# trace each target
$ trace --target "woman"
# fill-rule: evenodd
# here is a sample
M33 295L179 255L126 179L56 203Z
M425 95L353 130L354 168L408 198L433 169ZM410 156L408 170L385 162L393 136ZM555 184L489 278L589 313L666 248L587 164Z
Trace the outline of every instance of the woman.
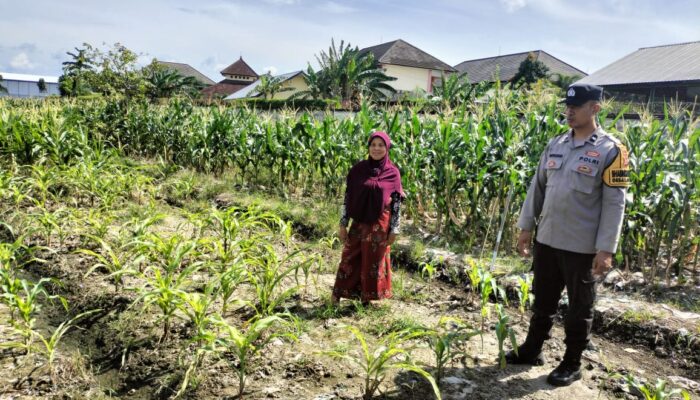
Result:
M331 298L332 303L337 304L341 298L358 298L365 304L369 304L370 300L378 300L392 297L391 284L390 246L395 240L399 230L399 214L401 202L405 196L402 188L399 169L389 160L390 139L386 132L373 132L368 141L369 158L355 164L348 173L345 197L340 224L339 237L344 244L343 252ZM346 226L351 218L353 222L349 231Z

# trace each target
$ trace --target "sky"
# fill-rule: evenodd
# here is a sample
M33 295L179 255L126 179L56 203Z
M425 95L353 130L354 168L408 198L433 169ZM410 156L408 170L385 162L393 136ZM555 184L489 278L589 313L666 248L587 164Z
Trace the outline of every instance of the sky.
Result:
M170 0L0 0L0 72L8 72L57 76L61 74L61 63L69 58L66 53L86 42L103 49L118 42L141 54L143 64L153 59L188 63L215 81L221 80L220 70L242 57L259 74L266 72L284 73L317 66L315 55L329 47L333 38L338 43L343 40L361 48L401 39L452 65L468 60L535 50L543 50L587 73L591 73L640 48L700 40L700 0L403 0L202 0L196 1Z

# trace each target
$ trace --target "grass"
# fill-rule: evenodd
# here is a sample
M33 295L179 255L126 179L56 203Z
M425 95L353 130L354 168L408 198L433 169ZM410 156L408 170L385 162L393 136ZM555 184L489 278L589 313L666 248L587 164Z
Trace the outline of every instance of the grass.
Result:
M409 315L404 315L396 318L384 319L374 319L369 321L365 326L365 331L374 335L381 337L393 332L397 332L408 329L414 329L421 328L422 324L417 320Z
M630 310L625 311L621 316L622 320L633 323L644 323L652 321L660 317L660 316L648 310Z

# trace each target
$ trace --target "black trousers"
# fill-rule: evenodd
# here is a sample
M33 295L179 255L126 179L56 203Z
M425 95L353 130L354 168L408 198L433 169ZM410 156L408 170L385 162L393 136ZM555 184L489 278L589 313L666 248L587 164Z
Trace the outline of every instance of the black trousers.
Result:
M557 310L562 291L566 286L569 302L568 309L565 321L565 342L567 350L564 359L574 363L580 363L581 354L587 346L590 340L590 334L593 320L596 291L595 283L592 274L592 264L595 254L582 254L553 248L535 241L533 254L534 276L533 290L535 295L533 313L530 323L527 339L523 345L526 352L539 353L544 342L549 336Z

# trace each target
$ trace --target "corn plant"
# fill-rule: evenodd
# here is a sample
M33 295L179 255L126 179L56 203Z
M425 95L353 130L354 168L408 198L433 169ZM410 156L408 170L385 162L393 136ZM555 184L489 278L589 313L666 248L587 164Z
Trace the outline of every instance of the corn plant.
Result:
M182 304L193 274L203 267L203 262L195 260L198 254L196 247L198 242L187 240L177 235L167 239L151 234L147 241L140 244L140 249L147 253L148 261L153 263L146 268L143 275L146 282L146 286L136 289L141 293L134 303L143 302L142 313L148 306L156 305L162 314L158 322L163 322L163 330L159 342L167 340L171 319Z
M525 310L528 305L532 306L533 299L530 294L530 289L532 282L532 276L528 276L524 279L518 276L518 284L519 282L518 291L519 308L521 315L521 322L525 312Z
M114 282L115 292L119 292L123 284L123 279L125 275L132 275L138 272L131 267L134 265L138 265L144 257L143 255L135 256L123 246L115 251L112 246L102 239L95 236L87 235L102 248L100 253L86 249L80 249L76 252L92 257L97 261L84 275L86 277L92 274L96 269L103 269L107 271Z
M222 355L231 354L235 357L235 360L231 360L224 356L224 358L237 375L239 381L238 394L238 398L242 398L245 388L247 376L251 362L250 358L270 340L275 336L270 335L266 337L262 336L275 325L284 324L284 320L278 316L272 315L254 321L242 329L237 328L220 319L218 323L220 327L223 331L223 335L216 340L216 352Z
M163 324L163 329L160 337L159 342L163 342L167 340L170 327L170 322L176 311L181 308L187 293L186 289L190 282L190 276L202 267L200 263L194 263L178 271L169 271L157 266L150 266L144 275L146 283L144 287L136 289L140 292L138 297L133 304L143 302L142 313L150 306L154 305L160 310L162 315L157 321Z
M256 312L259 316L267 316L275 314L277 308L281 306L285 301L298 291L298 285L292 285L284 290L282 286L285 279L293 274L299 269L313 262L315 258L303 258L300 250L295 251L282 258L278 257L276 250L268 243L260 245L260 254L247 260L248 267L248 281L254 287L256 295L256 301L254 305Z
M498 341L499 356L499 364L501 369L505 369L506 364L504 344L507 339L509 339L512 347L517 355L517 343L515 333L511 326L509 324L509 317L505 312L501 304L496 304L498 319L495 330Z
M426 371L410 361L410 349L405 347L409 340L420 338L423 334L423 330L408 330L393 332L383 338L374 349L370 349L364 335L356 328L352 326L345 326L347 330L351 332L360 345L360 351L356 354L334 350L324 351L322 353L334 358L346 361L360 368L364 379L363 392L363 399L370 400L386 377L387 372L392 369L405 369L421 375L430 383L437 399L441 399L440 392L434 378Z
M240 285L248 280L248 274L242 263L236 263L234 264L230 264L223 273L218 274L216 278L218 286L217 292L222 301L221 315L225 316L226 314L233 295L235 291Z
M430 285L433 279L436 272L436 268L435 267L432 263L426 262L421 262L419 266L421 273L421 278L427 280L428 284L428 292L430 292Z
M81 235L81 239L85 242L92 237L102 240L105 240L111 225L115 218L115 216L111 213L93 209L89 209L87 214L82 216L84 223L83 233Z
M681 398L685 400L690 400L691 398L689 393L685 390L668 388L665 380L661 379L657 379L655 384L651 384L651 382L642 382L633 375L631 373L624 376L627 387L632 390L636 390L646 400L663 400L677 398ZM621 377L618 373L615 377Z
M188 319L194 330L196 339L200 341L204 338L212 322L210 310L211 306L215 300L215 291L216 287L214 283L210 283L205 286L203 293L191 292L186 292L181 295L183 302L178 306ZM202 343L198 342L198 344L201 348Z
M444 369L447 364L451 362L457 357L467 353L457 348L472 337L481 333L460 319L451 317L441 317L434 327L427 330L424 334L431 350L432 350L435 362L435 370L433 374L435 381L439 384L444 375Z
M43 278L35 283L22 279L18 281L15 277L7 287L3 286L3 290L10 290L3 293L4 300L11 310L11 321L13 326L22 337L22 342L13 342L5 345L9 347L23 348L28 355L32 348L32 341L35 321L34 316L41 309L40 296L50 301L58 299L67 311L69 306L63 297L56 295L51 295L46 291L45 284L50 283L58 283L55 279ZM15 320L14 315L15 311L18 315L19 321Z
M471 289L471 293L475 296L480 286L481 280L481 269L479 265L476 261L470 259L469 261L468 259L469 267L467 270L467 276L469 280Z
M38 352L46 358L46 362L48 367L52 383L56 383L54 364L57 349L59 343L65 334L73 327L74 327L76 322L90 315L92 315L101 311L101 309L96 309L79 314L71 319L63 322L47 337L43 336L39 331L32 331L32 334L38 338L42 346L36 346Z

